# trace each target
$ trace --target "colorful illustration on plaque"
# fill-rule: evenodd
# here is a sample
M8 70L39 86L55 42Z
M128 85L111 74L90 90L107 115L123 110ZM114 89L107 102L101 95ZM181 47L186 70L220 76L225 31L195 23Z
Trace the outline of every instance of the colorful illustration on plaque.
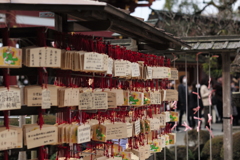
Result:
M130 105L139 106L144 104L142 104L143 102L143 95L141 93L137 92L131 92L129 95L129 103Z
M168 78L171 78L171 68L168 68Z
M169 145L169 141L167 140L166 139L165 145L168 146Z
M4 63L9 65L12 64L10 65L15 65L15 62L19 60L18 59L17 57L14 57L14 52L9 49L8 49L4 51L3 54Z
M145 92L144 95L144 105L151 104L150 97L150 93L149 92Z
M158 152L160 148L159 148L157 143L156 142L152 142L154 143L150 144L150 150L154 152Z
M175 144L175 135L173 134L169 134L169 144Z
M178 120L178 112L170 112L170 120L173 122L178 122L179 118Z
M122 147L116 144L114 144L113 147L113 153L114 157L122 157L119 152L119 150L122 150Z
M130 104L135 105L136 105L139 100L137 99L135 99L135 95L131 95L129 98L129 100Z
M130 153L122 152L121 151L122 160L131 160L131 154Z
M21 53L21 49L19 49L12 47L1 47L0 50L0 66L13 67L21 67L21 58L22 54Z
M150 124L149 120L145 120L145 132L148 133L151 131L150 128Z
M98 140L104 140L102 139L106 136L102 133L102 128L98 127L96 130L96 136Z
M171 114L170 117L171 121L176 121L174 120L178 117L173 117Z

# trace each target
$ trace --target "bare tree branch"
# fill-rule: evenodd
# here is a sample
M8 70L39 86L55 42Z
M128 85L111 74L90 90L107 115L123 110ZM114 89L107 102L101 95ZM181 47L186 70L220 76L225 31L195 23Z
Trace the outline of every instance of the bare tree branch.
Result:
M200 15L207 7L211 5L210 1L208 4L203 7L200 11L195 12L195 15Z
M219 11L222 11L228 9L229 7L230 6L237 2L237 0L230 0L230 1L225 3L222 5L218 5L212 0L204 6L200 11L195 12L195 15L200 15L207 7L212 5L212 6L216 7Z

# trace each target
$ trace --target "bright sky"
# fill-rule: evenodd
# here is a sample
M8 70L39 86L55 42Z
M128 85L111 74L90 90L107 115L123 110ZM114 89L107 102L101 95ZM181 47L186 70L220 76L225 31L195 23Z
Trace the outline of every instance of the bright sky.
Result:
M143 19L147 20L149 15L151 11L148 7L140 7L136 8L134 13L130 14L137 17L145 18ZM162 10L164 6L165 2L165 0L157 0L152 4L151 8L158 10ZM202 13L207 15L212 14L213 14L217 13L217 9L215 7L211 6L210 6ZM199 4L199 8L203 8L206 4L203 3L204 0L192 0L196 3ZM240 0L238 0L233 7L234 7L234 10L237 10L237 7L240 6ZM205 0L205 2L209 2L211 0ZM175 11L177 11L176 7L174 10ZM180 0L179 1L180 3Z

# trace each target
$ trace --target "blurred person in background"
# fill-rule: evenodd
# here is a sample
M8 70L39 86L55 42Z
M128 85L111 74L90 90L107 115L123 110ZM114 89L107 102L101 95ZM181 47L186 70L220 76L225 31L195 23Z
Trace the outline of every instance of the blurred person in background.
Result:
M179 123L177 127L177 131L179 131L179 127L183 127L182 124L182 117L183 115L186 111L186 106L187 104L186 97L187 99L186 94L187 80L185 75L181 75L183 76L180 76L179 81L180 83L178 87L178 99L177 108L179 111L180 112L179 117Z
M209 96L211 92L210 88L209 90L208 87L208 81L209 79L207 78L205 78L201 80L201 86L200 90L201 98L204 110L205 128L204 126L205 129L206 125L209 129L210 127L208 122L209 106L210 108Z

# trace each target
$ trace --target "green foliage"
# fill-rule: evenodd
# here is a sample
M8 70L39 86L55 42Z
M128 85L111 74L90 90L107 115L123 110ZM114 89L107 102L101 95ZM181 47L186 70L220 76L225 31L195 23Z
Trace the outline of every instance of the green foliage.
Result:
M240 132L236 132L238 133L233 134L233 160L239 160L240 158ZM221 151L221 155L220 153L222 160L224 156L224 148L222 147Z
M168 10L168 11L172 11L172 9L175 3L176 5L177 1L178 0L165 0L164 8Z
M177 146L177 155L179 160L184 160L186 157L186 146Z
M177 146L177 159L180 160L186 160L186 146L180 145L181 146ZM195 152L193 147L189 147L188 150L188 160L194 160L198 158L196 158L197 156L197 152L196 150ZM175 157L175 146L171 146L173 147L170 147L170 152L171 152L173 157Z
M233 160L239 160L240 158L240 132L238 132L234 134L233 137ZM222 148L222 152L223 154L223 150Z
M195 158L197 154L197 153L190 149L188 151L188 157L189 155L188 159L191 160L195 160Z
M178 145L180 146L177 146L177 156L178 160L185 160L186 158L186 146L182 145ZM173 147L170 147L170 151L173 153L171 154L175 156L175 146L171 146Z
M222 158L220 154L221 152L221 150L223 146L223 136L216 136L218 137L214 137L212 140L212 159L215 160L222 160ZM201 155L202 159L209 159L210 157L210 139L204 146L202 150Z
M156 153L156 159L160 159L158 160L163 159L164 159L164 149L167 149L166 150L166 156L168 160L174 160L174 158L175 158L173 153L167 148L163 148L163 150L160 152Z
M195 146L197 145L198 135L197 131L194 129L195 130L186 131L188 132L188 141L189 143L193 143L194 147ZM187 135L186 137L187 134L185 134L184 140L185 144L186 146L187 144Z
M168 10L169 11L173 11L174 8L178 8L178 12L186 13L190 13L191 14L196 12L200 10L198 6L199 6L199 3L196 1L191 1L191 2L187 0L182 0L181 3L177 3L180 1L176 0L165 0L164 8Z
M58 154L54 153L50 158L50 160L56 160L56 155Z
M44 123L47 124L48 124L52 125L56 123L56 116L54 115L52 115L48 114L50 115L45 115L43 116L44 120Z
M196 129L188 131L188 139L189 143L191 143L194 145L192 146L197 146L198 144L198 133ZM200 130L200 145L202 145L206 143L209 139L209 135L208 131L204 130ZM186 134L184 138L185 144L187 144Z
M209 74L209 65L210 67L211 77L216 78L220 77L221 75L222 77L222 73L221 64L218 63L218 59L215 57L211 57L210 60L210 64L209 61L206 62L202 64L203 70L208 76Z

